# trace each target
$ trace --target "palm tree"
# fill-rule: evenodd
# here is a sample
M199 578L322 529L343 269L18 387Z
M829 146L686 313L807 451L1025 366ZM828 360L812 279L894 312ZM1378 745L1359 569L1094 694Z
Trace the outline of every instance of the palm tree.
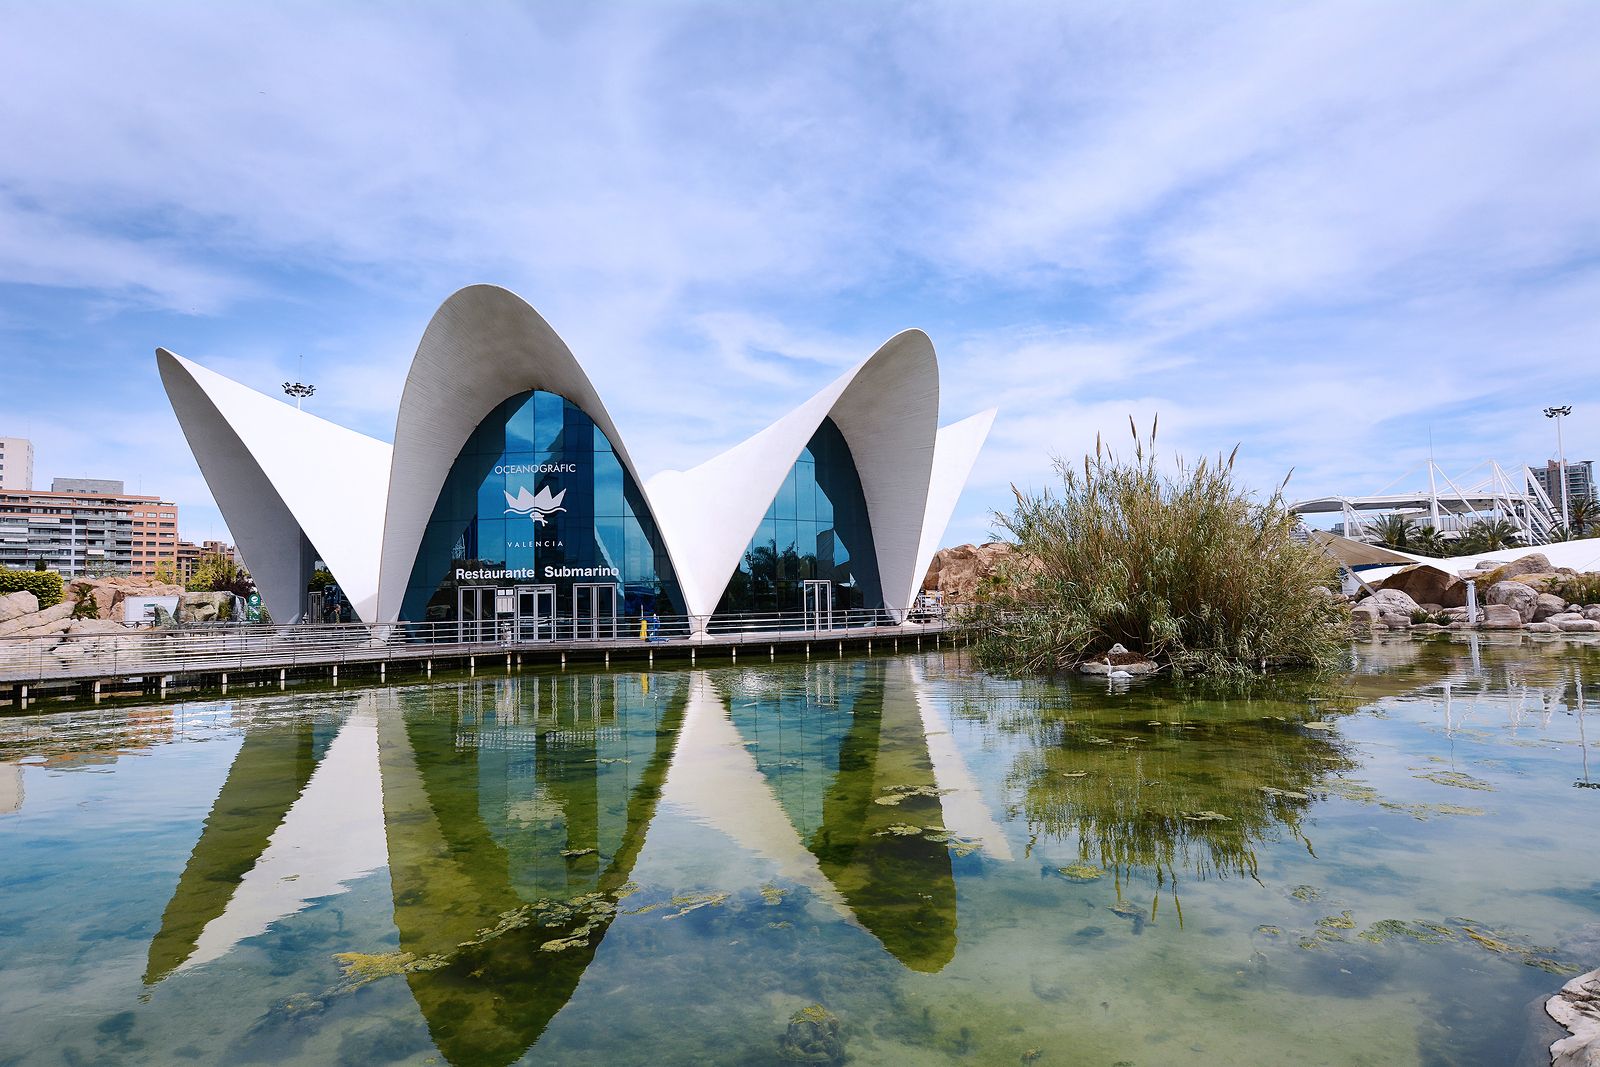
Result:
M1568 512L1571 529L1576 536L1586 536L1593 525L1600 524L1600 501L1587 497L1580 500L1569 502Z
M1417 554L1435 557L1443 557L1450 553L1450 544L1437 529L1431 526L1421 528L1410 540L1411 550Z
M1377 539L1377 544L1396 549L1405 549L1416 532L1416 524L1410 519L1398 514L1390 514L1371 523L1371 532Z
M1504 518L1478 519L1468 527L1461 540L1460 547L1462 554L1472 554L1488 552L1513 546L1520 533L1519 527Z

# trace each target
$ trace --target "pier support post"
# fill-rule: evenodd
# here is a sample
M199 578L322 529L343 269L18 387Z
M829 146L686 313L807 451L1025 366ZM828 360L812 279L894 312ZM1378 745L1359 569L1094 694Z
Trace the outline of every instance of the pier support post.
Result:
M387 664L385 660L379 663L380 673L380 681L386 681L386 668Z
M229 674L225 672L220 675L220 689L223 694L227 694L229 683Z
M433 671L433 663L431 658L426 660L426 676L431 678Z
M564 671L567 665L567 655L564 650L561 654L560 663L561 669Z
M654 659L654 653L652 648L648 652L648 662L649 666L653 667Z
M278 673L279 675L279 684L280 690L286 689L286 668L280 668ZM163 677L162 686L164 691L165 681Z
M336 663L331 666L331 676L333 685L338 686L339 670L339 665Z
M475 656L469 656L469 674L475 674Z
M775 645L769 644L769 661L775 661Z
M168 676L162 674L158 680L158 699L165 699L168 682Z
M608 670L610 665L610 652L608 649L604 654L604 665Z
M512 661L512 653L506 653L506 669L508 674L511 673L513 664Z
M691 646L691 666L695 665L696 661L696 649Z

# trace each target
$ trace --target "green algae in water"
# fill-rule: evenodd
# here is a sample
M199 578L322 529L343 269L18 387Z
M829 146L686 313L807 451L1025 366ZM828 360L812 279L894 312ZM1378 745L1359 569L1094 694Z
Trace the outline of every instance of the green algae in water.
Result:
M1101 878L1105 873L1104 869L1085 863L1077 863L1057 869L1069 880L1075 882L1090 882Z
M1289 895L1296 900L1304 902L1313 902L1322 899L1322 891L1314 886L1301 884L1293 887Z
M1456 941L1456 935L1447 927L1437 924L1419 921L1409 923L1401 920L1387 919L1374 923L1357 935L1360 939L1375 944L1383 944L1394 939L1404 939L1426 944L1441 944Z
M923 832L922 827L903 823L892 823L882 829L874 832L874 836L920 836Z
M934 786L899 785L891 787L873 800L875 804L887 806L897 806L906 800L918 797L937 798L955 791L951 789L940 789Z
M1441 770L1415 774L1413 777L1438 784L1457 788L1480 791L1494 791L1494 785L1460 771Z
M766 906L776 906L781 905L785 896L790 891L768 883L761 886L759 891Z
M1317 927L1325 929L1353 929L1356 925L1352 912L1348 909L1336 916L1328 916L1318 920Z

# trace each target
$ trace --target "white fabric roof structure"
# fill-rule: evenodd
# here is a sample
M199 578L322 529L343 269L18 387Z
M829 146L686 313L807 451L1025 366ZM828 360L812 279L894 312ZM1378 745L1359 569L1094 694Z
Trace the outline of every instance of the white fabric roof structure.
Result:
M274 619L296 622L303 611L310 559L324 560L364 623L395 623L430 514L461 449L482 420L509 397L534 389L559 394L584 411L610 440L621 464L644 494L697 630L703 630L759 524L796 459L827 418L835 423L854 457L872 529L886 608L903 621L996 415L993 409L940 429L937 361L931 341L920 331L909 329L765 430L693 469L643 479L592 383L566 344L530 305L504 288L474 284L450 296L429 322L406 378L392 445L337 426L158 348L162 381L201 469Z

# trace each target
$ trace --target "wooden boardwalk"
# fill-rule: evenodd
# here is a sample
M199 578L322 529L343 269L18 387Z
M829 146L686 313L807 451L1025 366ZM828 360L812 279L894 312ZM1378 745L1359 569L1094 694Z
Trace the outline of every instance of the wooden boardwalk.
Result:
M169 689L226 689L238 684L275 684L283 688L293 678L339 679L356 675L385 682L391 669L430 676L435 669L481 669L623 663L654 665L657 660L722 663L778 654L841 655L848 649L895 651L944 646L960 628L956 623L940 621L889 625L739 631L643 640L636 636L518 642L499 640L418 640L399 627L340 626L269 629L131 630L126 633L0 640L0 692L9 687L12 702L21 708L46 695L80 694L93 700L125 691L164 697Z

